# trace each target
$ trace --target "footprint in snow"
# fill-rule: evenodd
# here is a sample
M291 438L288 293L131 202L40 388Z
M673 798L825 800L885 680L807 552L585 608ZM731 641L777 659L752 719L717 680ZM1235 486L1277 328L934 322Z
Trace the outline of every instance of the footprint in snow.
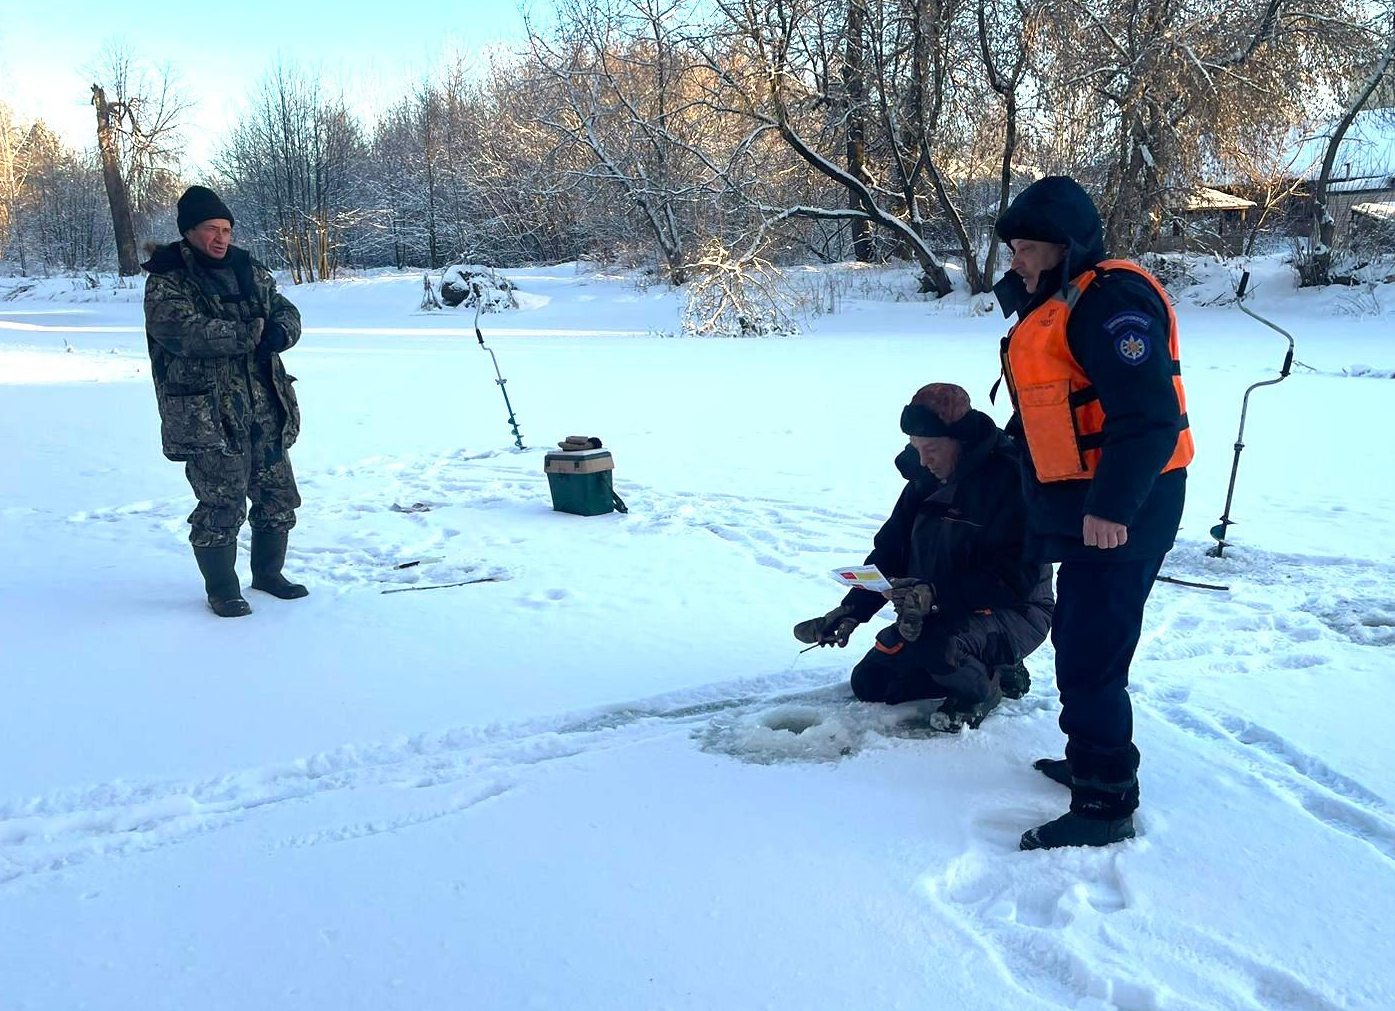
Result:
M526 606L538 609L554 606L571 598L572 594L570 590L563 588L552 588L547 590L530 593L523 596L520 601Z
M923 878L921 884L925 896L972 932L984 949L995 953L1005 971L1020 987L1046 1001L1068 1007L1107 1006L1125 1011L1159 1011L1162 990L1108 957L1096 957L1086 939L1107 934L1104 920L1135 906L1120 866L1127 850L1060 852L1043 861L1036 855L1005 855L996 845L971 850L952 860L942 871ZM975 823L993 837L1011 835L1014 846L1017 834L1033 815L1029 812L999 812L988 822Z
M1303 670L1325 665L1331 662L1329 657L1311 653L1289 652L1274 654L1267 665L1270 669L1285 670Z
M1373 594L1369 596L1354 596L1340 595L1309 599L1303 607L1331 630L1358 644L1377 646L1395 646L1395 598Z

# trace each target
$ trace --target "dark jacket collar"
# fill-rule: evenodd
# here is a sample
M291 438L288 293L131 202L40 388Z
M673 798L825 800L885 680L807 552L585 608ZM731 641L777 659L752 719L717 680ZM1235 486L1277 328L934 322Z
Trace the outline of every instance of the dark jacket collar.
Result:
M230 245L228 252L221 261L214 261L196 252L184 239L155 248L147 262L141 265L151 274L167 274L179 270L186 270L196 283L203 287L200 278L208 279L207 271L222 268L230 269L234 275L242 297L255 303L258 301L253 272L254 267L266 268L243 248ZM269 310L263 306L258 306L258 311L264 314Z
M947 484L957 483L968 477L995 453L1016 453L1011 442L988 415L972 409L964 420L971 432L970 437L964 440L959 462ZM920 465L919 456L914 447L908 445L895 459L896 468L906 480L914 483L927 495L943 485L932 473Z
M241 272L258 263L246 249L230 245L228 252L221 261L215 261L197 252L183 239L154 248L148 260L141 266L151 274L162 274L195 266L204 269L215 269L219 267L225 267Z
M993 288L1006 318L1016 312L1020 318L1061 290L1067 282L1105 258L1103 231L1098 210L1086 192L1071 178L1056 176L1039 180L1020 193L995 225L997 235L1005 241L1019 238L1058 243L1067 247L1060 273L1054 278L1044 278L1035 294L1028 294L1020 278L1010 271Z

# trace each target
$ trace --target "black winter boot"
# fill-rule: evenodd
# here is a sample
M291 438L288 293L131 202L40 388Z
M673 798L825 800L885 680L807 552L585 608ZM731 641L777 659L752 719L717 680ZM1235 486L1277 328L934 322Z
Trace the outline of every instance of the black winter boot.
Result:
M990 686L990 695L981 702L970 702L952 695L947 697L940 708L930 715L930 723L935 730L948 733L958 733L966 726L972 729L978 728L988 714L996 708L1001 702L1003 694L995 680Z
M204 578L207 597L209 607L220 617L236 617L251 614L251 608L241 594L241 589L235 569L237 547L236 543L215 547L194 547L194 553L200 570Z
M1020 850L1052 849L1077 846L1101 847L1134 838L1135 830L1132 815L1119 819L1101 819L1089 818L1072 812L1030 830L1021 837Z
M308 590L304 585L288 581L281 573L285 558L288 538L285 532L270 532L253 529L251 547L252 587L282 599L296 599L308 596Z
M1070 764L1066 759L1058 759L1045 758L1036 760L1033 764L1033 768L1041 772L1049 779L1064 786L1070 787L1072 783L1072 776Z
M1073 846L1104 846L1134 838L1135 830L1132 815L1139 803L1139 785L1135 775L1115 781L1104 781L1072 775L1070 784L1072 795L1070 813L1030 830L1021 837L1020 848L1024 850L1049 849ZM1133 762L1137 751L1131 748L1132 754L1123 756L1124 763Z

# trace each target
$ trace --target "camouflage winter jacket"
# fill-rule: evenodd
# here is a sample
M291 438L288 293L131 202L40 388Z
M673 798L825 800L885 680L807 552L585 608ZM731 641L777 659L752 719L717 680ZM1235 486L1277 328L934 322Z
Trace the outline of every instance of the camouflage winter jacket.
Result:
M243 297L226 297L185 241L159 247L143 266L149 272L144 299L148 346L161 421L162 446L165 457L179 462L213 450L232 455L246 450L251 419L251 384L256 381L259 367L254 357L255 318L264 318L267 330L278 324L292 347L302 334L299 311L278 291L270 271L241 248L231 246L224 260L231 268ZM280 442L283 449L293 445L300 431L300 414L292 383L278 354L271 355L269 380L280 406Z

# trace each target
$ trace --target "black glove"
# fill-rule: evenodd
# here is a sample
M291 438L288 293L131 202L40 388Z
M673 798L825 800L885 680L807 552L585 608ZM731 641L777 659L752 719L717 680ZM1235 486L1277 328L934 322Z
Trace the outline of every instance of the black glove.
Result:
M279 324L275 322L266 322L260 340L256 346L255 353L258 363L265 364L270 362L272 354L285 350L289 343L285 329Z
M841 648L847 646L851 635L859 623L854 617L850 607L840 605L823 616L809 619L794 626L794 636L798 641L812 645L836 645Z
M926 617L937 612L933 586L914 577L902 577L891 580L891 599L897 615L897 629L904 641L913 642L920 637Z

